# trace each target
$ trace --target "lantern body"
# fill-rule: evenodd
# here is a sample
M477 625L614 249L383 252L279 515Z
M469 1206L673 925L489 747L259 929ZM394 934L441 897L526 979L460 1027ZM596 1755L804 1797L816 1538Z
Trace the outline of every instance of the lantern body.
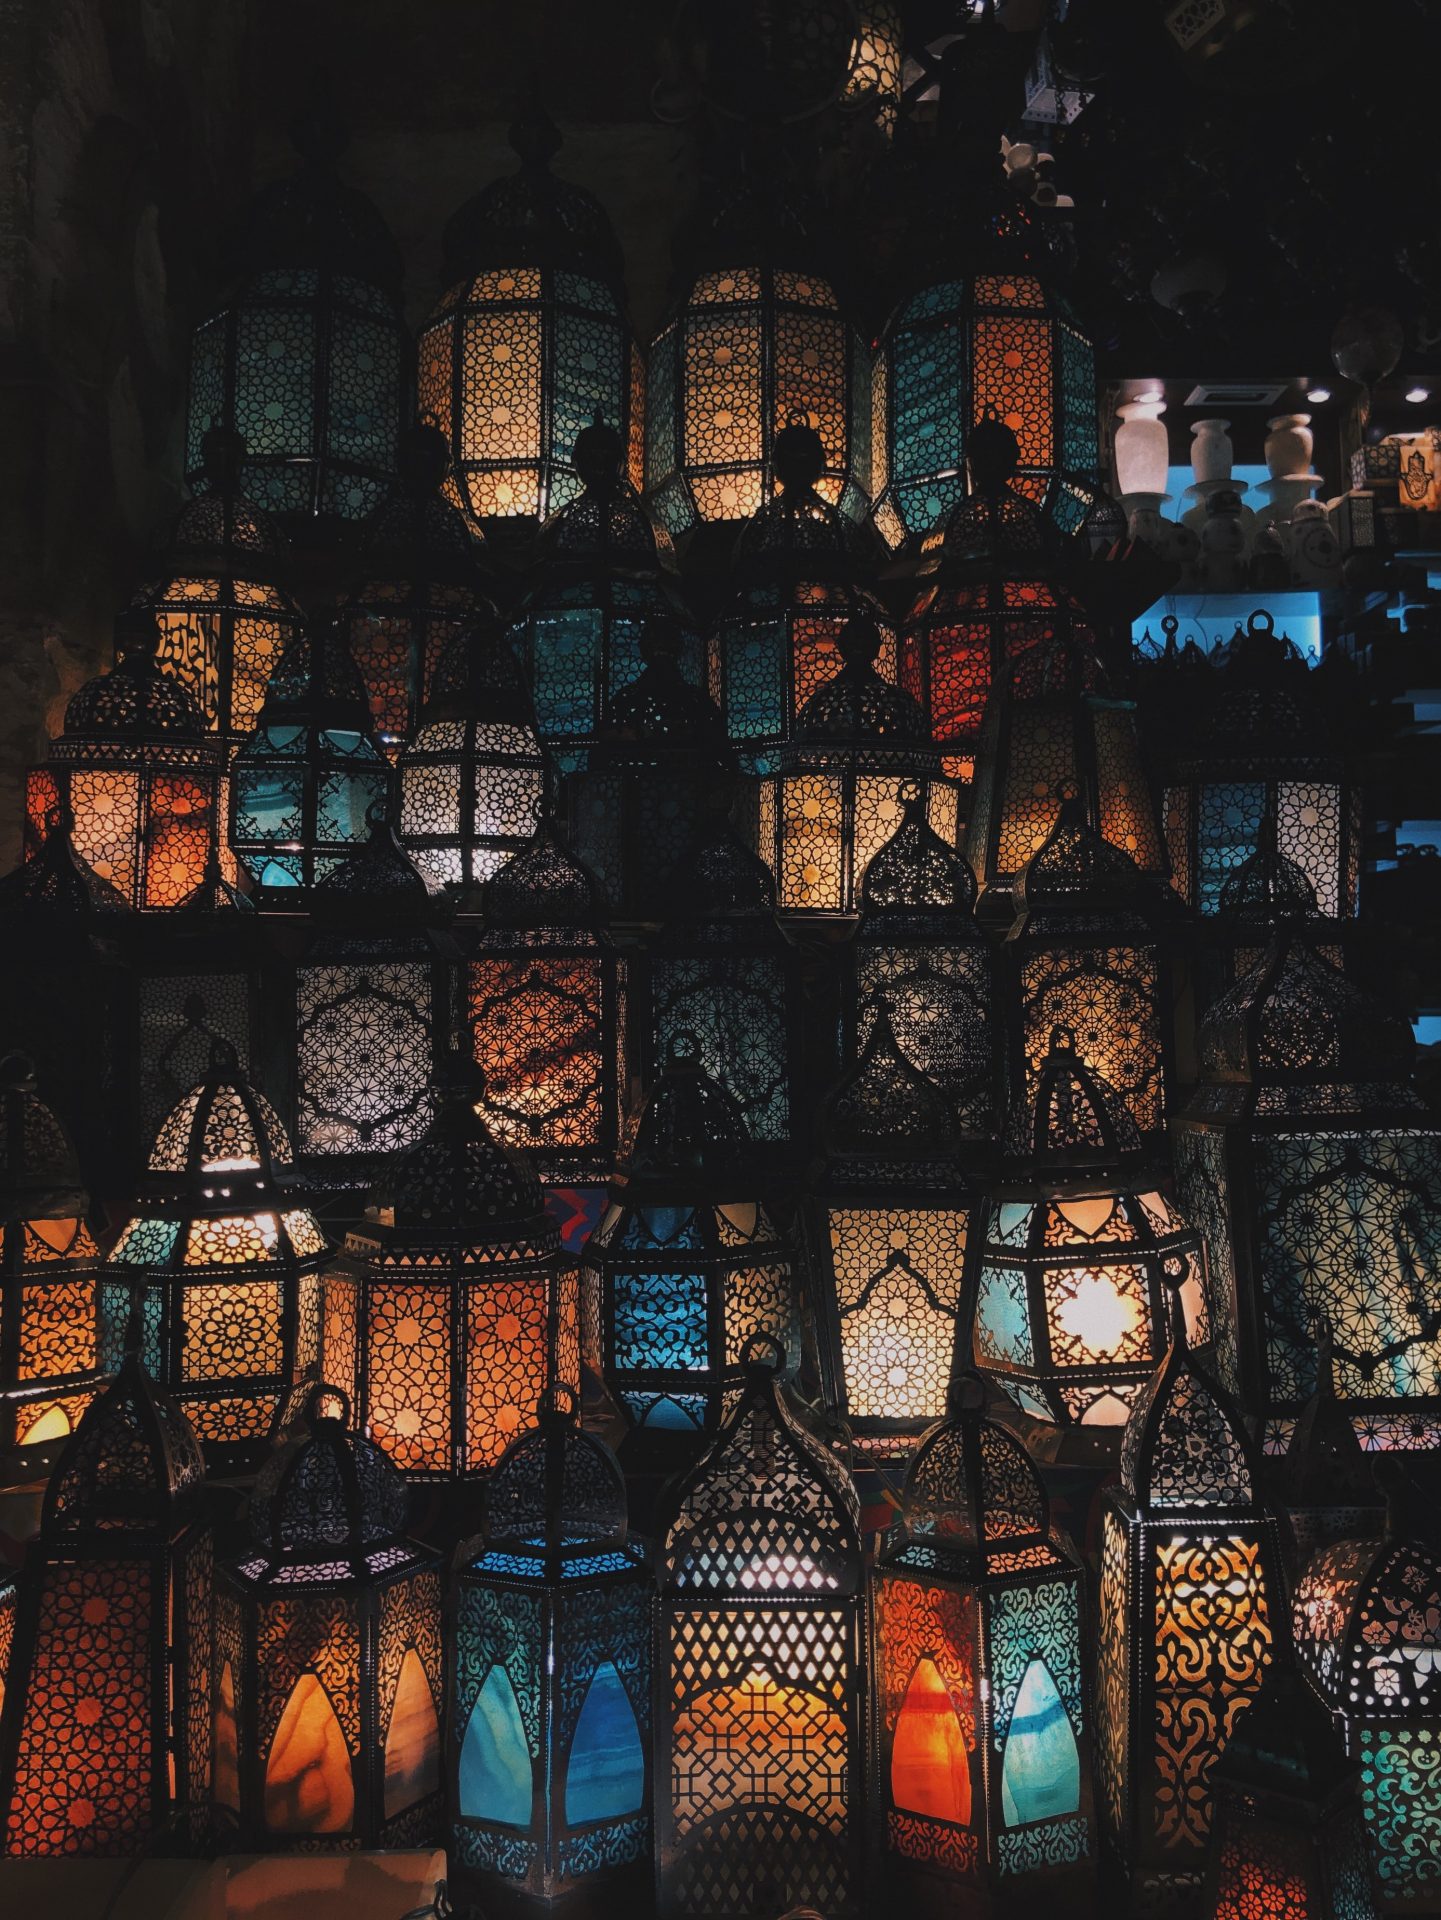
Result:
M1093 351L1070 309L1033 272L997 270L935 284L907 299L887 321L876 357L874 374L877 427L871 482L874 522L892 549L918 539L940 524L964 494L968 440L974 427L991 410L1016 434L1020 452L1015 487L1067 533L1079 525L1087 503L1074 478L1098 465L1095 371Z
M815 487L820 496L855 521L867 510L870 473L870 367L864 342L842 313L833 288L824 277L788 266L728 265L701 273L649 352L646 418L646 483L648 500L673 537L701 522L745 520L769 499L774 485L774 443L778 428L799 415L819 434L826 461Z
M452 1586L450 1857L454 1866L546 1901L585 1890L650 1857L653 1581L638 1545L625 1539L625 1493L612 1456L573 1427L567 1435L550 1499L542 1482L548 1429L543 1426L514 1442L491 1482L487 1539L468 1550Z
M193 1500L204 1470L195 1436L173 1402L157 1394L132 1359L81 1419L48 1486L40 1536L32 1548L17 1605L0 1728L0 1818L6 1855L140 1855L152 1850L157 1832L167 1832L182 1850L202 1843L207 1829L211 1750L208 1677L211 1645L212 1548L209 1532L193 1518Z
M401 756L401 833L417 862L438 884L464 889L485 883L530 839L540 819L545 779L544 760L534 731L523 723L456 718L436 720L424 725Z
M759 1374L704 1458L678 1485L664 1534L656 1759L659 1910L664 1915L756 1911L814 1902L829 1915L859 1911L863 1806L859 1790L864 1739L860 1599L862 1579L855 1490L844 1469L795 1419L776 1380Z
M957 788L949 781L929 773L924 752L873 749L860 754L801 745L788 750L780 772L758 782L758 847L775 874L779 909L784 913L853 914L859 910L865 867L902 820L902 789L919 778L924 786L927 819L940 839L955 842L960 826Z
M141 1169L144 1141L152 1138L174 1106L205 1073L214 1040L231 1044L243 1069L248 1071L265 1037L270 975L264 960L258 918L246 899L223 885L174 926L163 922L165 938L148 939L143 925L133 930L141 936L126 946L129 974L126 1008L132 1038L123 1057L135 1083L120 1090L128 1095L126 1132L136 1137L133 1171Z

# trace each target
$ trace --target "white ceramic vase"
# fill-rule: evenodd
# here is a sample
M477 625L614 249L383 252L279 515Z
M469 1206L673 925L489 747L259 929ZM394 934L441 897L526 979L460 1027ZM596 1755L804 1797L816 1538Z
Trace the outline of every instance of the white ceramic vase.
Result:
M1234 448L1228 432L1230 421L1218 418L1209 418L1193 422L1191 456L1194 479L1198 485L1213 481L1229 481L1234 457Z
M1272 479L1298 478L1310 473L1313 444L1309 413L1273 417L1269 422L1264 448L1267 467Z
M1168 471L1168 434L1160 416L1164 410L1164 396L1148 395L1122 403L1116 410L1121 423L1114 435L1114 450L1117 490L1123 496L1140 494L1165 497Z

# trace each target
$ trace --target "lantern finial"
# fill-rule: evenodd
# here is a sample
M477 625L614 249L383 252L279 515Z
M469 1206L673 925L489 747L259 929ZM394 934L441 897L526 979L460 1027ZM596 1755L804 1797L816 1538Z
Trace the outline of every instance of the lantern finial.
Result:
M773 470L777 481L785 492L803 493L812 490L825 469L826 458L824 444L804 411L792 409L788 416L787 424L777 432L773 448Z
M967 443L965 457L973 493L988 496L998 496L1005 490L1019 464L1019 444L1015 432L989 408L972 430Z
M450 447L445 435L431 418L412 423L401 435L397 452L398 477L403 490L414 499L423 501L434 495L443 484L450 466Z
M560 132L542 102L538 80L530 90L526 101L508 131L508 142L520 160L523 168L547 170L563 144Z

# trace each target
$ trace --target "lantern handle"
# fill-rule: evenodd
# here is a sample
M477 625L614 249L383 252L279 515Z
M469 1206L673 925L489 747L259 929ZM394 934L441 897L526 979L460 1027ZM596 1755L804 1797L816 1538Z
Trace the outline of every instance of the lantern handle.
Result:
M313 1383L307 1394L303 1409L303 1416L306 1422L313 1430L318 1422L337 1420L342 1429L348 1429L351 1422L351 1403L348 1394L341 1388L321 1380ZM322 1411L323 1403L328 1400L339 1401L340 1411L338 1415Z
M983 1414L986 1401L986 1392L984 1380L974 1369L967 1368L957 1372L947 1392L946 1403L948 1417L954 1419Z
M576 1421L580 1406L580 1397L575 1388L565 1381L553 1380L546 1387L538 1404L538 1411L543 1418L562 1420L569 1424Z
M209 1052L209 1076L219 1079L236 1079L240 1073L239 1058L234 1044L223 1036L212 1036Z
M742 1364L749 1379L753 1381L777 1378L784 1369L787 1356L785 1346L776 1336L759 1330L751 1334L744 1343L741 1354Z
M668 1068L700 1067L702 1051L699 1037L692 1028L679 1028L672 1034L668 1048L667 1061Z

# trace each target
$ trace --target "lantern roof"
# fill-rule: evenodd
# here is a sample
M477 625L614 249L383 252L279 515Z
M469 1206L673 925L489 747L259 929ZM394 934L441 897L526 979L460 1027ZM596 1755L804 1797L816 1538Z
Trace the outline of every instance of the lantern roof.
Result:
M1073 1030L1059 1025L1052 1028L1047 1051L1040 1064L1033 1099L1028 1158L1037 1171L1059 1171L1119 1165L1140 1155L1142 1145L1137 1127L1119 1093L1077 1054Z
M822 1103L822 1134L829 1154L849 1158L898 1160L908 1164L949 1156L957 1146L956 1117L952 1102L935 1082L905 1057L897 1044L886 1002L878 997L870 1031L854 1065L841 1076Z
M67 702L63 737L57 745L74 749L89 741L126 742L138 745L167 742L205 743L208 737L205 716L189 691L162 670L156 660L158 640L153 610L133 606L118 617L115 630L116 658L114 668L86 682Z
M702 1066L700 1043L695 1033L683 1030L672 1035L667 1063L647 1093L636 1115L618 1181L629 1188L663 1186L670 1191L689 1182L708 1186L738 1179L751 1161L753 1143L739 1104Z
M1266 751L1297 754L1313 759L1329 752L1332 745L1304 657L1286 635L1276 633L1273 615L1263 608L1251 613L1244 631L1238 626L1229 644L1207 656L1215 690L1198 728L1198 747L1203 755L1227 758Z
M768 866L743 839L728 813L731 797L729 781L718 781L714 793L702 797L708 810L686 860L682 862L674 883L674 912L661 938L685 920L772 919L776 908L775 879Z
M620 1467L609 1447L581 1427L576 1404L568 1389L552 1389L538 1412L537 1425L512 1441L492 1472L486 1487L484 1540L488 1549L523 1553L541 1550L550 1562L603 1548L623 1548L627 1531L627 1493Z
M1441 1555L1429 1541L1388 1535L1346 1539L1321 1548L1308 1563L1295 1588L1292 1612L1297 1657L1326 1699L1349 1714L1377 1718L1430 1713L1434 1673L1441 1661Z
M543 596L557 570L586 577L610 572L653 577L676 572L677 564L669 533L650 513L624 473L625 443L617 430L599 418L576 436L571 463L582 482L582 490L543 523L538 536Z
M826 469L826 454L821 438L802 413L795 411L774 438L771 459L777 489L739 528L732 556L733 571L747 585L773 579L839 581L855 586L872 555L872 535L820 495L815 484Z
M1222 883L1219 898L1219 916L1242 924L1275 926L1321 918L1315 886L1302 867L1279 850L1274 809L1268 805L1258 826L1256 848Z
M1341 1789L1357 1783L1358 1761L1348 1759L1341 1734L1330 1713L1299 1670L1288 1662L1272 1664L1254 1701L1237 1723L1212 1771L1213 1790L1228 1790L1247 1795L1266 1794L1319 1810Z
M90 1200L82 1182L78 1159L69 1136L52 1110L39 1097L33 1060L23 1053L10 1053L0 1060L0 1222L79 1217L89 1212Z
M978 889L973 870L961 854L942 839L929 824L924 788L914 780L902 784L899 794L903 817L899 825L873 856L863 877L861 891L863 913L883 917L896 913L945 913L949 922L954 915L954 936L975 941L983 938L973 916Z
M586 189L555 176L551 164L563 145L562 137L537 95L531 97L509 130L509 142L520 163L515 171L497 178L460 207L447 222L443 236L444 271L448 284L488 268L550 267L595 273L619 287L623 270L621 247L600 201Z
M472 619L445 646L438 662L421 722L422 728L443 720L472 721L489 725L510 725L535 730L534 708L529 684L512 647L496 619L488 611Z
M851 616L835 641L843 662L840 671L810 695L797 716L795 741L807 743L846 743L871 741L930 748L925 720L916 701L902 689L886 681L874 667L883 642L874 620L864 611Z
M0 915L88 919L93 915L128 914L131 910L129 902L112 883L95 873L75 852L72 836L72 818L66 809L54 808L47 815L47 834L41 845L0 881Z
M729 760L731 756L723 717L707 690L692 685L681 672L682 628L675 619L652 616L642 623L638 647L644 664L638 677L615 697L602 735L606 742L640 741L652 745L697 749Z
M84 1535L98 1540L136 1534L164 1538L172 1532L205 1474L200 1446L194 1431L178 1405L156 1387L134 1355L126 1355L115 1377L89 1405L64 1447L46 1490L41 1529L43 1543L54 1544Z
M969 490L947 515L939 547L939 564L946 577L1046 578L1057 563L1057 535L1037 507L1009 483L1019 463L1019 446L1013 431L991 414L975 424L966 440L966 460Z
M564 844L554 821L543 816L531 841L514 854L484 885L482 900L483 917L487 930L529 931L561 927L595 931L602 914L596 882L588 870Z
M342 732L361 735L374 746L371 708L365 685L350 648L343 618L333 614L307 621L290 640L270 676L256 729L258 734L273 726L308 726L318 732Z
M289 555L289 543L278 523L241 492L240 477L247 450L245 437L231 427L215 425L206 431L200 446L205 487L181 508L172 528L164 557L171 576L194 574L274 582L283 570ZM155 596L152 588L137 595L137 604L146 605Z
M1156 1373L1135 1399L1122 1438L1121 1483L1139 1508L1189 1514L1242 1510L1259 1511L1259 1485L1251 1443L1238 1413L1220 1387L1203 1372L1188 1346L1180 1295L1185 1262L1167 1260L1165 1278L1171 1290L1172 1342Z
M1277 1479L1287 1508L1313 1507L1379 1509L1382 1496L1350 1416L1335 1392L1332 1330L1323 1318L1317 1326L1317 1386L1298 1416Z
M259 1472L249 1499L248 1518L253 1541L277 1560L330 1563L339 1557L364 1566L370 1549L393 1541L404 1532L409 1493L399 1472L381 1448L350 1428L350 1401L339 1389L319 1383L309 1393L304 1414L305 1429L271 1454Z
M1040 847L1027 859L1012 888L1020 917L1014 930L1018 934L1026 925L1055 916L1112 917L1132 924L1147 917L1153 896L1145 876L1128 853L1104 838L1093 822L1079 793L1073 790L1064 794L1056 821Z
M398 480L386 499L368 516L360 531L361 554L370 578L352 597L352 604L367 605L373 581L387 574L409 582L412 595L420 584L443 584L468 589L482 602L481 574L485 545L484 535L448 494L445 484L450 470L450 447L443 433L431 422L419 422L402 432L397 452Z
M371 933L404 929L435 920L443 906L443 890L420 868L402 844L383 804L374 804L367 814L369 833L366 841L338 864L315 885L313 909L317 922L359 926Z

